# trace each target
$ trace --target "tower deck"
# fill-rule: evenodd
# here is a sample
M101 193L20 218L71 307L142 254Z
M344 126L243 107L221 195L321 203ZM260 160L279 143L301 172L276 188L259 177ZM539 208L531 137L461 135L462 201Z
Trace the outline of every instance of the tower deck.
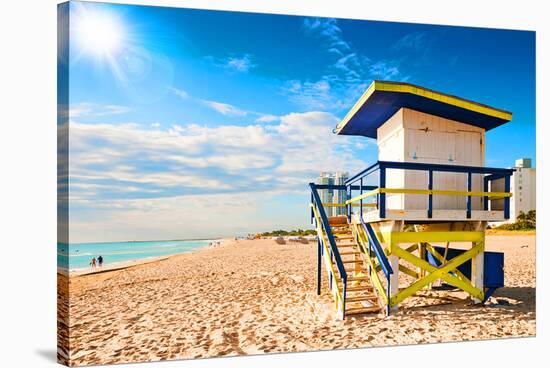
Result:
M347 200L345 204L348 218L351 219L352 214L362 214L363 221L371 223L390 220L403 221L412 223L433 222L480 221L502 221L510 217L510 178L514 170L510 169L494 168L471 166L432 164L405 162L378 161L378 162L350 178L346 183ZM391 170L393 176L399 176L399 172L415 172L417 179L423 175L425 188L420 188L421 180L416 180L413 188L404 187L402 180L397 186L387 187L387 172ZM448 187L442 189L434 188L434 176L440 174L456 176L454 189L449 191ZM446 202L439 208L434 208L438 197L448 197L457 198L454 202ZM471 190L475 180L482 184L482 190ZM464 187L456 188L457 178L462 178ZM415 197L415 202L407 201L407 197ZM378 185L371 185L378 178Z

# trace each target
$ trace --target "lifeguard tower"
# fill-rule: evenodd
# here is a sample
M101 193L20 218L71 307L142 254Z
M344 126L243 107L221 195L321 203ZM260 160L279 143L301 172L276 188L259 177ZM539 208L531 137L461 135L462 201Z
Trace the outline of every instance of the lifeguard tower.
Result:
M311 217L318 233L318 294L321 293L322 263L326 268L329 284L339 316L385 311L388 315L396 311L402 301L439 280L469 293L474 303L484 303L496 288L503 286L503 253L485 252L485 231L488 221L502 221L509 218L510 198L510 178L514 169L485 167L485 132L508 122L513 118L509 112L407 83L374 81L333 132L339 135L356 135L376 139L378 147L378 161L350 178L342 185L322 185L311 183ZM346 192L346 202L341 204L322 203L319 191L329 190ZM346 216L327 217L325 206L346 206Z

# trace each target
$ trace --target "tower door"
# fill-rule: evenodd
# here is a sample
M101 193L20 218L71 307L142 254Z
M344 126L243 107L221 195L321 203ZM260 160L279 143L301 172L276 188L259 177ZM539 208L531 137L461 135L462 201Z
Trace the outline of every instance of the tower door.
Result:
M484 166L484 136L481 132L467 131L458 131L456 134L456 145L455 143L456 161L456 165L473 166ZM482 175L473 174L472 179L472 191L482 191L483 187ZM457 190L467 190L467 174L455 174L457 177ZM482 208L482 197L472 197L472 209L478 210ZM464 210L466 207L466 200L460 197L459 208Z

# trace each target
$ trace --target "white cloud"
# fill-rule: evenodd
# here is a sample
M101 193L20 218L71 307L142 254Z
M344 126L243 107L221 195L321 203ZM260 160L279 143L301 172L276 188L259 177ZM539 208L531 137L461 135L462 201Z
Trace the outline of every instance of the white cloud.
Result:
M426 33L422 32L413 32L405 35L396 42L391 48L395 51L400 51L404 49L413 49L419 51L426 47L427 41L427 37Z
M402 78L396 61L373 61L367 56L362 54L349 42L344 38L344 32L336 19L318 18L305 18L303 22L303 28L307 35L320 39L327 53L327 65L323 74L318 79L300 80L290 80L283 83L281 87L281 92L288 97L289 101L302 108L310 110L341 111L347 111L366 89L373 79L389 79ZM415 39L410 39L402 42L414 43Z
M231 72L242 73L247 73L251 70L257 66L253 61L253 57L249 54L245 54L240 56L236 56L232 55L224 58L215 58L211 56L206 57L206 59L216 66L222 68L226 69Z
M370 66L370 71L372 75L379 79L390 80L398 75L399 75L399 71L398 67L387 62L383 61L380 61Z
M294 208L288 208L285 217L273 218L271 210L284 211L281 195L287 198L295 192L270 191L178 196L167 198L146 198L109 200L83 199L73 200L74 206L91 210L98 215L94 218L79 218L72 215L69 229L71 242L174 239L189 238L209 238L240 235L277 228L307 228L307 209L302 213Z
M333 115L322 111L321 112L293 113L280 117L278 124L237 126L231 125L212 127L190 124L185 126L175 125L168 129L148 128L135 124L86 124L70 122L70 176L84 183L101 184L118 182L122 185L138 186L149 185L149 189L186 188L234 189L238 187L234 183L247 182L254 187L255 176L269 175L274 171L286 172L291 176L298 175L305 184L319 170L341 170L348 166L346 154L337 151L337 147L346 147L347 137L336 137L331 131L339 119ZM294 173L292 161L310 161L306 176L302 167ZM234 182L222 179L224 173L237 176ZM281 167L289 164L288 168Z
M349 43L343 39L342 35L342 31L338 24L337 20L333 18L305 18L303 24L304 29L308 31L316 33L320 35L325 38L328 42L329 50L335 50L342 54L345 51L350 49Z
M309 110L331 110L339 107L340 102L332 92L330 82L323 79L315 82L308 81L290 80L285 82L281 89L284 94L288 95L290 101Z
M190 96L185 90L179 88L169 87L167 88L177 96L185 100L189 99L195 101L224 115L229 116L245 116L251 114L262 115L259 113L248 111L242 110L228 103L216 101L202 99Z
M226 66L230 69L240 72L244 72L245 73L256 66L252 61L250 55L247 54L243 56L239 58L240 57L229 57L226 61Z
M303 141L307 141L321 139L327 143L333 141L331 130L337 123L339 119L330 113L322 112L308 112L304 113L292 113L285 116L281 117L281 123L273 128L280 134L288 139ZM321 138L325 135L327 138L323 139Z
M236 107L230 104L214 101L206 100L201 101L207 106L211 108L224 115L235 116L243 116L247 115L247 112L239 109Z
M189 97L188 93L185 90L173 87L169 87L167 88L177 96L183 99L185 99Z
M264 114L266 115L260 115L255 121L259 123L268 123L277 121L281 118L279 116L268 114Z
M273 124L229 125L213 127L195 124L177 125L165 128L134 124L85 124L72 121L70 125L70 167L71 239L92 240L128 240L128 233L139 239L190 236L212 236L216 226L212 226L212 221L222 221L222 214L233 214L230 221L218 229L224 235L256 230L268 230L275 226L294 227L306 220L307 216L295 210L286 219L272 213L273 206L282 205L291 194L307 199L307 183L313 181L320 171L355 171L366 165L352 156L354 147L349 138L335 135L331 132L338 119L332 114L324 112L288 113L278 118ZM269 204L265 201L276 194L283 196ZM93 228L102 230L94 234Z
M72 105L71 106L68 111L69 118L84 117L101 117L111 115L123 114L129 112L131 109L125 106L108 104L100 104L85 102Z

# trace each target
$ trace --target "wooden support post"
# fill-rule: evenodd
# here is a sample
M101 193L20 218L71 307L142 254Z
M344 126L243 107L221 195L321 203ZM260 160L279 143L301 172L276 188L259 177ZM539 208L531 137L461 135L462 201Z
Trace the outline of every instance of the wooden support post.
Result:
M390 233L389 242L389 247L390 251L389 262L393 272L390 276L390 286L389 284L390 292L390 298L399 293L399 258L394 252L394 248L399 246L399 244L394 242L392 235ZM394 221L391 226L391 233L396 232L402 232L404 225L404 221ZM390 313L396 313L398 310L398 305L390 306Z
M483 238L482 245L482 251L478 254L472 259L472 271L471 280L474 287L481 290L484 290L484 256L485 242L485 238ZM484 232L488 222L480 221L475 224L475 231L482 231ZM476 304L483 302L483 301L476 298L472 298L472 301ZM472 243L473 247L479 243Z
M398 294L399 292L399 257L395 255L389 255L389 262L393 272L390 276L390 286L389 284L390 292L390 298ZM390 313L394 313L398 311L398 304L390 307Z

